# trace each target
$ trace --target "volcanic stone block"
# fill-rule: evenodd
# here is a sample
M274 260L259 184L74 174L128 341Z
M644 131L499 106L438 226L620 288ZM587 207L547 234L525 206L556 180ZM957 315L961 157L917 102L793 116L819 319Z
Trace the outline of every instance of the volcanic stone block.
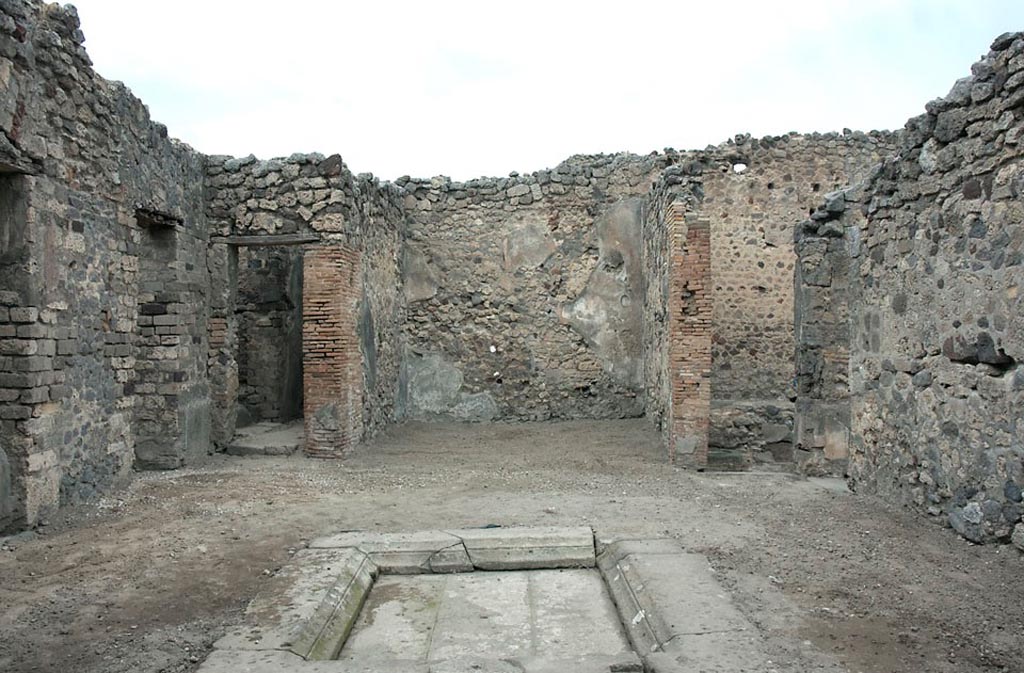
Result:
M307 550L296 555L295 562L284 568L246 609L246 625L232 630L214 645L219 650L286 650L305 658L320 660L330 659L336 656L356 619L378 571L367 555L354 548Z
M439 531L426 531L422 532L389 534L349 532L318 539L310 543L312 548L335 548L354 547L367 554L382 573L394 574L442 573L447 572L468 572L474 569L460 538L452 534Z
M485 570L585 567L593 567L596 563L592 530L588 527L568 528L536 527L537 528L491 529L465 529L450 532L461 539L475 568Z
M620 616L635 650L643 657L651 670L668 672L696 670L732 671L761 670L766 662L755 629L733 605L727 594L715 579L706 558L701 555L686 553L672 540L617 541L606 548L599 559L599 566L619 611ZM662 652L672 655L646 660L650 655Z

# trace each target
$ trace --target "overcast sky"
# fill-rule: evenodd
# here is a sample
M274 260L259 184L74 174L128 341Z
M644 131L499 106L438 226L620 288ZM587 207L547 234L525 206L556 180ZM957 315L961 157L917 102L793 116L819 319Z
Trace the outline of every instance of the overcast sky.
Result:
M832 130L897 128L965 74L999 33L1024 29L1024 0L818 0L573 2L518 0L495 2L294 0L274 3L249 0L77 0L88 51L101 75L126 82L174 136L207 153L271 157L311 151L341 154L351 169L384 177L448 175L457 179L547 168L576 153L702 148L743 132L759 135Z

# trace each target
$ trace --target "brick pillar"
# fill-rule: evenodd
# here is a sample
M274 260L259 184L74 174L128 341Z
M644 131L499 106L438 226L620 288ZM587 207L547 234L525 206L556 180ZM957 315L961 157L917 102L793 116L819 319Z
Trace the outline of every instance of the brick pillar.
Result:
M360 439L362 428L363 369L357 329L358 303L362 293L359 251L342 245L306 248L304 256L303 304L303 381L305 436L305 453L315 457L343 457Z
M686 467L704 469L708 460L708 440L711 394L711 269L709 221L705 218L687 217L684 203L673 203L667 213L670 251L668 316L670 387L671 395L669 437L669 457L671 461Z
M239 384L237 355L238 347L238 319L236 315L238 251L236 247L222 244L210 244L207 259L211 286L210 291L208 327L208 374L211 402L213 409L211 416L211 440L218 449L223 450L234 438Z

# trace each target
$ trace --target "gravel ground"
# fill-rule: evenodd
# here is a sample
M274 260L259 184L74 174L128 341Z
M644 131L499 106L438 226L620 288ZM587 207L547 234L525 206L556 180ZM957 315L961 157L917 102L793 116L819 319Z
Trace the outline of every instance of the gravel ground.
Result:
M816 483L776 474L693 474L664 464L657 436L642 420L529 424L396 426L343 462L289 457L213 457L203 466L174 472L137 474L128 486L95 504L66 509L36 532L0 539L0 671L100 673L192 671L270 575L315 536L343 530L397 531L486 525L591 525L600 537L671 536L689 550L706 554L739 608L761 629L776 672L847 671L852 673L1024 671L1024 558L1014 547L974 546L915 513Z

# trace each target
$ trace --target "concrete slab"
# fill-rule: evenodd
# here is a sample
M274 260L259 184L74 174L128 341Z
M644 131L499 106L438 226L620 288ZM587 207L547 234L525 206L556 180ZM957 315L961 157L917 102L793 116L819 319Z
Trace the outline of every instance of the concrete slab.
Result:
M304 430L302 420L284 424L269 422L263 422L238 429L237 433L225 450L228 454L239 456L270 455L290 455L297 452L303 444Z
M415 661L429 663L432 671L579 671L642 670L639 658L632 652L599 573L587 570L543 570L523 572L493 572L456 575L388 576L379 579L339 659L346 662L389 661Z
M525 527L521 528L465 529L446 531L461 539L474 566L482 570L509 570L551 568L581 568L594 567L596 560L592 530L588 527L565 528L549 527Z
M354 549L331 549L327 550L304 550L296 555L293 563L282 569L247 607L244 624L231 630L214 644L217 650L287 650L305 658L330 659L336 655L354 623L377 574L377 569L366 555Z

